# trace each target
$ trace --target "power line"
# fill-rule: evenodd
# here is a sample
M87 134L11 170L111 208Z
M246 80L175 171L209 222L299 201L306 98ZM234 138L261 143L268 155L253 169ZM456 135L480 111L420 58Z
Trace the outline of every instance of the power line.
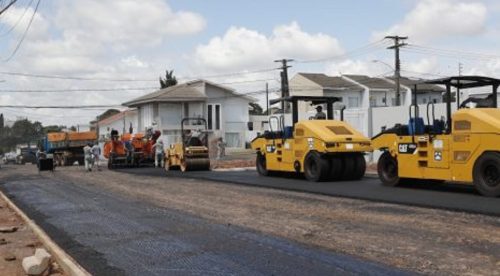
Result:
M297 63L317 63L326 62L334 60L337 60L351 56L356 56L369 53L380 49L384 46L385 42L382 38L381 40L376 41L355 49L342 54L335 55L330 57L318 59L304 60L297 60Z
M6 62L10 61L12 57L16 54L24 40L31 26L35 16L38 10L41 0L38 0L34 11L26 29L21 38L19 42L14 50L9 57L3 60L5 62Z
M116 107L124 107L120 105L90 105L70 106L38 106L18 105L0 105L0 108L14 108L35 109L89 109L87 110L94 109L102 109Z
M0 11L0 15L2 14L10 8L13 4L17 2L17 0L12 0L8 5L1 10Z
M46 90L38 89L16 90L0 89L0 92L9 93L61 93L84 92L103 92L126 91L134 91L160 89L157 87L132 87L130 88L100 88L94 89L90 88L74 89L62 89L56 90L48 89Z
M457 56L457 55L462 56L466 56L483 59L493 59L491 58L499 59L500 57L499 55L490 54L473 52L464 51L460 50L446 49L436 48L432 47L413 44L409 44L408 47L414 49L414 50L418 50L437 53L452 55Z
M14 30L24 17L26 14L29 8L33 4L34 0L30 0L29 4L26 6L22 14L18 19L5 33L1 34L0 33L0 37L4 37L8 35L8 34Z
M72 76L52 75L25 73L17 72L1 71L0 74L5 75L27 77L47 79L77 80L78 81L99 81L122 82L157 82L159 79L138 79L116 78L110 78L86 77ZM268 68L266 69L257 70L251 71L245 71L229 73L215 75L197 76L190 76L178 77L181 79L206 79L228 77L254 74L274 71L278 68Z
M69 80L90 81L106 81L127 82L132 82L149 81L153 81L157 82L159 80L157 79L149 79L145 80L137 79L124 79L102 78L98 78L76 77L67 76L55 75L50 75L36 74L28 73L12 72L2 71L4 72L0 72L0 74L5 75L15 76L28 77L38 78L49 79L58 79Z

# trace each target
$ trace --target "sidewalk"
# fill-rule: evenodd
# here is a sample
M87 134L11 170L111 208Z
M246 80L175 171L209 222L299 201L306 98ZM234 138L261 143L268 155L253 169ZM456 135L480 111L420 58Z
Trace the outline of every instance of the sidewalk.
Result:
M36 248L44 248L41 242L18 214L8 206L7 202L0 196L0 269L1 275L25 275L22 265L23 258L33 255ZM44 275L66 275L59 267L59 266L56 262L52 262L49 266L49 273L45 273Z

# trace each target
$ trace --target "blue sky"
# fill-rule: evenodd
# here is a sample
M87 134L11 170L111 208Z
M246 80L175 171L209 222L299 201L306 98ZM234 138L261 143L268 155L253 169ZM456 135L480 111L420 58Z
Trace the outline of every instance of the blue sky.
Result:
M303 71L336 75L343 74L392 75L393 52L385 49L391 42L379 40L387 34L408 35L411 46L402 51L403 75L417 78L430 78L456 74L459 62L463 63L464 73L497 76L500 71L500 58L496 55L500 41L499 2L492 0L421 0L333 1L319 0L301 1L145 0L140 1L130 0L43 0L27 36L19 51L9 62L3 62L1 71L93 78L149 80L129 82L56 80L0 75L6 82L0 83L2 90L42 89L50 90L143 87L142 91L105 93L100 92L60 93L22 93L0 92L1 104L46 105L56 103L71 105L80 104L118 104L152 91L146 88L158 86L157 78L166 69L174 69L178 77L184 81L195 77L248 71L274 67L273 59L294 58L298 60L311 60L339 57L313 63L294 63L290 74ZM15 6L0 17L0 30L7 30L19 21L14 31L5 36L0 36L0 59L10 54L22 35L33 12L33 6L26 7L28 0L19 0ZM65 111L65 117L51 110L13 110L0 108L10 119L19 116L41 119L47 123L84 123L95 117L97 111L79 110ZM242 94L263 88L267 79L273 87L277 85L278 71L259 74L246 74L209 79L220 83L253 81L248 83L230 85ZM371 47L350 55L345 53L374 42ZM372 60L381 60L389 64L376 63ZM19 19L27 7L26 15Z

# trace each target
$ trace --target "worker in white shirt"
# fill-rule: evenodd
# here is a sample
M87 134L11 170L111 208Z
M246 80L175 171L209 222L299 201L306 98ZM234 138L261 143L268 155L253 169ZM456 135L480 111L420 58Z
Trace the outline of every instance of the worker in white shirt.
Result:
M92 169L92 163L93 159L92 154L92 148L90 143L83 148L84 154L84 158L85 170L87 171L91 171Z
M100 172L99 163L99 159L101 154L101 150L98 144L99 143L97 143L92 146L91 150L93 157L93 164Z
M164 147L163 142L162 140L158 140L154 145L155 155L155 167L158 168L159 162L162 169L164 166Z

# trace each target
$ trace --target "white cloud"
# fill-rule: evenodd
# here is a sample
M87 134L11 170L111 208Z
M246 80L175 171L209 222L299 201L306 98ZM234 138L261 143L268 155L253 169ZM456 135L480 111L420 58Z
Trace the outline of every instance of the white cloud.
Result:
M403 75L408 74L416 74L429 73L436 72L436 71L439 67L439 63L437 58L435 57L431 57L433 58L425 58L412 62L402 65L402 67Z
M198 14L184 11L174 12L163 0L122 0L118 1L110 0L81 0L62 2L57 14L55 21L57 25L62 27L65 35L75 35L83 38L102 43L110 43L117 48L126 48L139 45L158 45L166 36L185 35L196 33L204 29L206 24L204 18Z
M407 14L402 22L394 25L387 30L375 32L372 39L377 40L382 38L386 35L408 35L412 41L425 42L443 36L468 36L481 34L485 29L487 14L487 9L485 5L479 2L462 2L455 0L420 0L414 9Z
M48 75L77 76L92 78L131 79L153 80L137 82L82 81L43 79L20 77L9 78L2 86L6 89L40 89L45 90L140 87L154 87L158 85L157 78L165 68L164 62L170 59L162 49L164 45L175 42L177 36L195 34L205 28L205 20L201 15L187 11L173 11L164 0L146 0L140 1L124 0L120 1L104 0L76 0L68 1L60 0L49 2L45 8L38 11L29 33L20 50L12 60L3 66L3 71L22 72ZM97 105L118 104L153 91L145 90L141 91L96 92L58 93L21 93L0 95L0 100L3 104L48 105ZM31 119L41 120L45 123L71 124L88 122L100 111L84 110L64 110L65 114L60 114L60 110L9 110L0 109L12 118L17 111L21 114L32 114ZM12 8L0 18L1 30L7 30L16 23L25 7ZM28 9L25 16L8 39L8 47L13 47L24 30L33 10ZM75 115L65 120L60 118L66 114Z
M314 59L337 55L343 53L341 46L336 38L320 33L314 34L310 34L302 30L298 23L292 22L291 24L278 26L273 30L273 34L269 37L254 30L250 30L243 27L232 27L221 37L218 36L211 39L207 44L198 46L196 50L194 58L196 64L210 70L222 71L249 69L260 66L272 64L273 60L283 58Z
M5 36L9 34L9 32L17 37L21 36L25 31L33 15L34 9L31 7L26 8L21 8L16 6L12 6L11 8L0 17L0 24L4 26L0 32L0 36ZM31 25L29 30L28 35L30 39L39 39L46 38L47 32L49 28L49 23L47 19L42 15L40 13L36 13L33 18L33 21Z

